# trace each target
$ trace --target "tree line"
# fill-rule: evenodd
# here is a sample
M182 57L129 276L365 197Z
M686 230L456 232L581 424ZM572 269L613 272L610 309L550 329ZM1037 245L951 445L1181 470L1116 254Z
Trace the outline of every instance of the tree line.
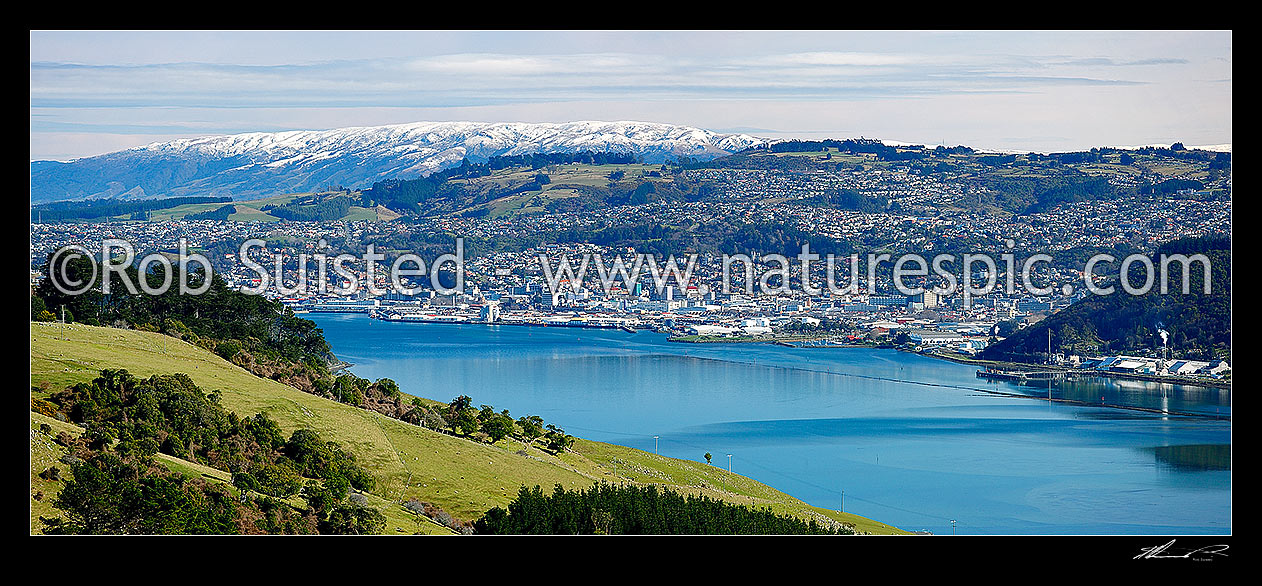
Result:
M774 143L763 149L774 153L821 152L836 148L839 152L853 154L875 154L878 160L887 161L901 161L922 159L940 152L927 150L923 145L909 145L898 147L889 146L877 139L847 139L843 140L828 139L817 141L791 140ZM959 149L969 147L956 147L952 152L960 152ZM944 146L941 154L948 153ZM747 152L761 150L756 147Z
M283 206L265 207L260 209L283 220L296 221L331 221L340 219L348 213L354 202L351 197L343 196L326 197L311 204L302 204L293 201Z
M222 221L227 220L229 216L235 212L235 205L227 205L214 209L198 213L188 214L183 217L184 220L202 221L200 220Z
M776 514L769 509L757 509L731 504L704 496L682 495L670 489L653 486L617 485L603 483L587 489L566 490L558 484L549 496L538 486L532 488L522 487L507 508L493 507L473 524L476 534L537 534L589 535L602 534L656 535L665 534L683 535L720 534L724 535L853 534L852 530L842 526L826 526L814 520L804 521L795 517Z
M139 200L121 200L113 199L78 201L65 201L31 206L31 223L94 219L149 212L188 204L227 203L232 201L232 197L215 197L194 196Z
M422 405L420 400L414 400L414 406L421 410L417 416L424 426L456 435L477 439L484 438L493 444L507 437L513 437L528 445L540 442L543 449L558 454L572 447L575 439L553 424L547 423L538 415L527 415L514 420L507 409L498 412L491 406L483 404L477 409L473 408L471 397L461 394L448 403L427 408Z

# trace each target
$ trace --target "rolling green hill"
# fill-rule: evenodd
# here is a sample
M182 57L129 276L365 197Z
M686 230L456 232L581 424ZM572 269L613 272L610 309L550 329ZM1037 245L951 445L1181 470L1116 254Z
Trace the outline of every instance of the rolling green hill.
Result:
M272 380L260 378L206 350L157 333L80 325L31 323L31 380L34 396L41 397L72 383L92 381L103 368L123 368L137 376L183 372L205 391L218 390L224 407L240 414L266 413L287 433L306 427L347 447L378 480L369 501L387 515L386 533L445 532L444 528L412 515L400 505L410 499L432 503L457 519L470 522L494 506L507 506L521 486L584 488L601 481L660 485L688 494L702 494L733 503L768 508L805 519L830 520L854 526L859 533L900 534L905 532L869 519L812 506L751 479L703 463L667 458L620 446L581 440L560 457L509 438L491 445L439 433L301 391ZM37 531L36 518L54 513L49 504L57 485L35 476L59 456L54 445L32 433L32 495L41 490L41 500L32 499L32 532ZM204 474L225 482L231 475L190 462L166 458L168 466L186 473ZM67 431L71 425L32 413L32 429L43 421Z
M77 210L73 213L89 215L90 221L138 221L161 222L185 219L226 219L231 221L271 223L281 221L281 217L270 212L274 209L284 207L292 211L314 210L316 203L334 197L349 197L352 201L347 210L337 218L320 218L324 220L367 221L388 221L400 215L383 207L364 207L359 204L359 192L322 192L318 193L296 193L271 196L260 199L225 202L165 204L171 207L162 207L164 200L121 201L113 207L133 206L152 201L157 208L139 212L116 213L94 216L90 215L97 208L110 209L111 199L89 204L66 202L50 205L70 206ZM58 214L65 215L72 213L61 210L43 211L49 204L32 208L32 220L57 221ZM216 211L226 207L226 217L198 217L198 215ZM82 218L69 218L61 221L86 221Z
M329 192L331 193L303 193L279 195L261 199L233 202L234 211L226 218L231 221L257 222L276 222L282 220L280 216L270 212L276 208L283 208L297 212L314 210L317 203L336 197L348 197L358 203L357 193ZM190 204L154 212L149 216L149 221L160 221L180 219L193 214L215 210L223 204ZM369 221L389 220L398 215L387 212L384 216L377 209L348 204L346 212L335 218L320 218L324 220Z

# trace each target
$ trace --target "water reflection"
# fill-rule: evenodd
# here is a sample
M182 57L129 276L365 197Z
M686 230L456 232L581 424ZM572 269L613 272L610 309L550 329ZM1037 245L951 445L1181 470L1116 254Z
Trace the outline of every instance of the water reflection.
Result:
M1231 390L1226 389L1145 381L1126 380L1100 376L1051 381L1039 381L1026 384L999 383L995 386L1011 388L1029 396L1077 401L1085 403L1137 407L1165 412L1185 412L1229 417L1231 413Z
M1231 471L1231 446L1227 444L1205 444L1203 445L1187 445L1161 446L1150 449L1153 453L1158 463L1179 471Z

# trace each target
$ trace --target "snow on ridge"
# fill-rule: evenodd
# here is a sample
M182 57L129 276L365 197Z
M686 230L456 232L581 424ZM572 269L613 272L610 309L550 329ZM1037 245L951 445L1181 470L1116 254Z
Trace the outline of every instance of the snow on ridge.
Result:
M539 153L612 152L636 155L654 163L683 155L705 159L718 157L770 141L748 135L718 133L685 126L635 121L581 121L560 123L464 122L424 122L318 130L292 130L175 139L72 161L63 166L42 168L32 175L32 199L43 200L89 197L117 191L120 183L126 188L144 183L147 191L181 195L207 192L251 196L282 189L312 188L329 184L363 187L384 179L417 177L458 164L463 157L481 161L494 156Z
M749 135L717 133L690 127L656 123L625 121L581 121L562 123L494 123L462 122L418 122L380 126L354 127L325 130L298 130L269 133L259 132L171 140L128 149L130 153L170 155L190 154L212 158L245 156L262 163L272 163L312 151L370 154L376 151L397 152L401 149L423 150L432 146L440 151L462 144L481 156L590 149L628 152L671 151L682 142L691 147L702 146L706 150L731 152L767 142Z

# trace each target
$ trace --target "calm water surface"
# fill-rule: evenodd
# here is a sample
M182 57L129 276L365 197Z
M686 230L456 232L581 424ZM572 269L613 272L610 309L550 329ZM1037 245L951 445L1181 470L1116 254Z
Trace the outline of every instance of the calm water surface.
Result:
M730 453L732 469L816 505L853 512L904 528L950 535L953 518L960 534L1223 534L1231 532L1231 427L1229 421L1090 406L1076 406L979 392L988 390L1229 416L1231 395L1227 390L1098 379L1032 387L976 379L976 368L887 349L796 349L770 345L668 343L663 334L552 328L383 322L360 315L312 314L339 358L354 364L350 371L366 379L394 378L405 393L446 401L461 394L519 416L533 413L577 436L653 451L655 434L662 455L699 461L710 451L716 465L727 466Z

